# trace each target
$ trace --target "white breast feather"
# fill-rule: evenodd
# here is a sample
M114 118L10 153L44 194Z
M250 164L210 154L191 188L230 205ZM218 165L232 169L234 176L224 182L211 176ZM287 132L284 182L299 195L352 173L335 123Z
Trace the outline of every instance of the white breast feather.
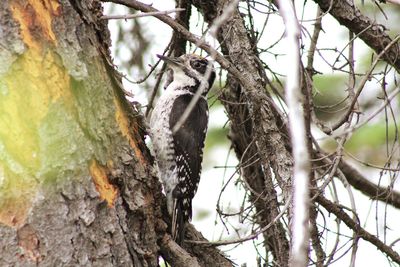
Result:
M195 85L195 80L184 74L184 72L179 69L174 71L174 80L167 88L159 99L152 113L150 121L150 136L152 140L153 148L159 168L161 180L163 184L165 192L167 196L167 204L169 212L172 212L173 204L172 191L178 183L177 171L175 163L172 133L169 124L169 117L174 101L181 95L186 94L189 92L180 89L182 88Z

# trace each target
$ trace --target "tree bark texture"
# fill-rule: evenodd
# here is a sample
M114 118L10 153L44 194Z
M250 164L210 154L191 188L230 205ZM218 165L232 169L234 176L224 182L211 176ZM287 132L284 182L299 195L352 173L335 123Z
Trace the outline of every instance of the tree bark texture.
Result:
M161 192L161 187L153 167L153 160L145 144L142 117L134 106L127 102L121 89L120 77L114 70L109 54L110 40L106 22L99 19L103 12L98 1L52 0L19 0L15 1L3 1L0 7L0 221L0 266L157 266L160 253L178 254L173 241L168 244L167 224L168 216L161 212L165 200ZM192 245L198 251L195 257L187 252L183 253L190 262L200 261L200 266L209 266L207 262L217 262L221 266L232 266L214 247L207 255L199 246ZM188 266L186 262L178 258L176 266ZM188 234L197 232L193 228Z
M290 195L290 188L292 172L292 160L286 126L282 123L279 113L274 107L266 90L267 78L256 51L254 44L248 34L243 19L237 9L231 18L226 21L220 28L217 36L223 53L257 90L252 90L240 86L232 75L228 75L227 84L221 98L229 117L231 124L231 132L230 137L241 165L241 173L249 187L251 201L255 203L256 211L256 221L262 227L271 222L280 213L277 193L275 189L272 177L276 178L286 198ZM282 221L278 220L276 224L264 233L267 251L271 252L275 260L276 266L287 266L289 257L289 243L287 233ZM209 24L223 12L224 8L230 2L225 0L213 1L195 1L193 3L203 15Z
M0 13L2 34L1 71L2 96L0 100L1 148L0 167L2 179L0 185L0 236L1 266L61 266L65 265L96 266L156 266L158 262L154 202L160 191L159 184L152 173L150 157L144 144L142 134L138 127L139 120L117 89L107 70L105 55L109 43L107 26L97 18L102 11L97 2L83 1L21 1L2 2Z
M270 99L266 89L268 82L263 67L259 61L255 47L244 25L243 18L237 12L222 25L218 33L218 39L221 44L221 49L224 55L240 72L256 91L236 84L234 76L228 75L227 85L221 99L227 111L231 124L231 132L230 137L241 165L247 167L242 169L242 174L248 185L253 199L262 200L267 208L263 208L256 203L257 215L263 217L256 220L260 225L270 222L279 212L279 208L276 191L273 186L272 177L276 179L287 200L290 190L292 170L292 159L286 126L283 122L282 118ZM345 1L314 1L319 4L322 10L328 12L335 17L338 21L356 34L378 53L382 52L392 40L384 31L382 27L361 14L356 8ZM272 252L278 267L287 264L289 244L283 225L275 227L264 234L268 249ZM216 17L221 15L224 8L229 2L224 0L216 1L206 1L194 0L193 3L203 15L210 25ZM383 59L392 65L398 70L399 52L398 43L389 48ZM387 193L383 199L396 203L395 198L389 198ZM252 157L259 160L250 166ZM255 176L263 183L256 183ZM264 192L268 198L262 198ZM376 192L368 195L377 195ZM273 240L272 245L268 240ZM274 174L269 173L269 169ZM376 186L371 187L376 190Z

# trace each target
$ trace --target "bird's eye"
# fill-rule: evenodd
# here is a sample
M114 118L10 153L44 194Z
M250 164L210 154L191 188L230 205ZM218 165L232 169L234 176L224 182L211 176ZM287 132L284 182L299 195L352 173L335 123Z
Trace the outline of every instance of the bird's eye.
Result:
M193 67L197 69L197 68L201 68L202 64L200 62L196 61L193 63Z

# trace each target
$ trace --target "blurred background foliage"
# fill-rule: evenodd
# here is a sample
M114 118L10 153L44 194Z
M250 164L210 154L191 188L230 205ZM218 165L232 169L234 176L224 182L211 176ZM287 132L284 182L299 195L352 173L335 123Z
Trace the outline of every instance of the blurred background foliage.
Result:
M112 52L121 71L129 76L131 80L139 80L148 74L149 66L146 62L154 62L154 55L150 54L155 48L158 30L149 28L149 19L138 19L136 20L119 20L113 21L113 48ZM317 117L324 122L332 123L342 115L348 103L346 99L348 84L348 78L346 74L338 72L314 75L314 85L313 100ZM396 132L398 128L392 123L389 127L385 126L385 118L381 118L381 122L377 122L364 126L356 132L346 144L346 148L351 153L375 164L379 164L385 162L384 149L387 142L393 142L397 136ZM357 5L365 14L389 26L393 34L400 32L400 7L386 5L379 8L377 3L367 0L364 5ZM229 130L229 124L224 123L224 127L213 127L212 123L207 136L206 150L210 151L216 146L229 147L229 141L226 137ZM364 47L363 55L355 60L358 72L366 71L373 60L371 50ZM136 89L133 94L148 98L154 85L154 80L151 76L138 86L139 93ZM367 96L363 95L360 110L368 109L375 106L374 102L379 102L376 89ZM132 14L137 12L121 6L109 5L105 11L109 14ZM223 107L217 99L209 99L211 118L214 111L220 113L219 119L228 121L226 117L221 116ZM191 26L200 27L204 31L201 16L195 13L192 17ZM334 142L328 141L323 145L330 150L335 148ZM381 63L377 69L383 70L385 64ZM140 101L145 109L147 100ZM189 50L193 50L192 45L188 44ZM249 25L255 22L247 19ZM210 163L214 162L209 159L204 159ZM284 83L284 79L280 78L280 82ZM206 158L211 153L205 153ZM387 18L390 13L390 22ZM347 34L343 34L344 39ZM215 94L218 89L214 89Z
M227 136L229 132L229 123L223 107L217 98L223 88L226 73L222 70L209 95L210 121L206 142L204 157L202 181L194 202L194 220L201 229L201 222L212 219L214 226L223 224L219 230L211 229L209 222L203 225L203 229L207 229L206 238L217 240L222 236L222 231L227 231L229 236L236 232L248 233L252 231L251 226L242 223L244 218L229 219L229 215L218 217L215 211L220 204L227 214L233 214L239 210L246 210L246 193L236 172L237 159L231 149L231 145ZM138 101L142 106L144 114L153 91L160 67L152 71L157 60L155 55L163 53L171 38L172 30L167 26L153 18L143 18L134 20L111 20L109 24L113 42L112 51L117 67L131 81L145 80L138 84L125 80L124 84L135 96L129 100ZM328 14L322 18L322 30L318 42L314 67L318 74L314 76L313 101L317 118L327 125L332 124L342 116L348 105L349 74L347 62L349 35L347 30L341 26ZM354 132L344 146L345 150L344 156L366 173L375 173L378 169L365 168L369 166L388 166L388 162L400 162L399 153L392 150L395 145L399 143L399 126L397 122L400 112L400 103L398 95L391 103L390 107L385 109L376 117ZM259 4L257 9L249 7L246 2L241 2L241 10L249 29L253 29L254 38L258 40L258 52L269 77L278 94L283 95L285 64L281 60L284 54L284 47L281 43L284 31L279 14L265 4ZM383 103L385 94L398 86L398 75L384 63L379 63L362 92L356 107L359 112L353 119L354 122L361 121L370 115ZM394 37L400 32L400 6L388 4L379 4L374 1L366 1L363 5L360 0L355 3L364 14L386 26ZM310 44L310 37L313 30L316 7L312 1L296 2L297 6L298 16L304 19L302 37L303 47L303 63L307 60L306 54ZM374 52L357 38L354 45L356 87L364 74L370 67L374 59ZM206 31L207 27L198 11L193 8L190 23L190 31L200 36ZM319 144L327 151L334 152L337 148L337 142L332 138L327 138L314 127ZM124 7L110 4L106 6L106 14L129 14L134 12ZM154 2L160 5L159 9L166 10L175 8L174 0ZM233 190L228 197L224 197L226 193L220 190L225 186ZM193 45L188 44L186 50L200 54ZM162 84L157 90L158 95L163 89ZM260 258L258 251L253 258ZM250 252L245 249L243 256ZM234 248L228 246L227 250Z
M148 79L137 85L126 81L127 88L131 90L135 96L135 100L141 103L144 111L155 82L158 69L152 73L148 73L155 63L155 52L160 53L160 34L163 34L164 47L168 46L164 35L171 35L172 31L167 27L160 27L152 17L132 20L116 20L110 21L113 42L112 53L115 58L115 62L121 72L125 74L132 81L137 81L149 75ZM395 121L396 117L390 117L390 111L386 110L387 116L380 116L356 131L345 145L345 150L359 160L380 166L386 162L390 154L387 148L388 144L398 141L398 126ZM319 74L314 76L313 100L317 118L325 123L334 123L344 112L348 104L347 93L349 84L348 75L340 69L333 69L330 73L324 70ZM217 97L220 86L224 84L224 73L215 84L209 98L210 112L210 124L205 146L205 169L213 168L218 162L217 158L226 157L230 148L230 142L227 137L229 130L229 122ZM397 85L397 75L390 71L384 63L380 63L375 70L358 101L359 109L366 116L382 102L383 90ZM384 5L371 1L366 1L362 6L359 1L357 5L363 13L387 26L393 34L400 32L400 7L393 5ZM370 66L373 59L373 51L367 47L361 42L357 40L355 49L359 49L360 56L355 59L356 73L359 73L358 80ZM337 67L345 62L340 53L346 47L341 47L335 44L326 51L321 47L321 57L326 56L331 66ZM242 7L248 28L255 27L255 38L260 38L259 34L268 31L256 23L260 20L246 15L247 7L244 3ZM207 28L197 11L193 11L191 22L191 29L200 35ZM113 5L107 5L106 14L131 14L136 12L125 7ZM284 77L277 72L271 72L272 82L279 89L279 93L283 96ZM271 46L266 49L260 49L260 54L271 53L273 58L278 58L283 55L276 51L276 46ZM322 146L329 151L333 152L336 148L336 142L328 139L322 142ZM337 34L346 46L348 35L342 28ZM397 97L392 106L394 114L399 114L399 101ZM271 43L281 39L280 35L272 38ZM392 80L382 80L388 72ZM188 43L188 51L194 51L194 46ZM316 70L324 69L323 64L317 65ZM169 1L169 7L174 8L174 1ZM268 68L272 69L270 61L266 60ZM274 15L274 12L267 11L267 16ZM221 154L215 158L215 153ZM323 25L327 19L323 18ZM327 56L328 53L335 56Z

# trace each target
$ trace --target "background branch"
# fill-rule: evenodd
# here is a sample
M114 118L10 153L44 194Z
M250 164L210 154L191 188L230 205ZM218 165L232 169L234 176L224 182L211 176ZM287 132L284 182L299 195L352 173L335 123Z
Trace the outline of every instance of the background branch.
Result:
M317 202L323 206L328 212L335 214L336 217L342 221L351 229L361 238L369 242L375 246L380 250L385 253L396 263L400 264L400 255L390 247L382 242L380 239L366 231L365 229L361 227L359 223L355 222L351 217L344 212L342 208L341 208L324 197L320 195L317 198Z
M293 169L293 198L291 244L291 253L290 266L297 267L308 266L308 247L310 234L308 230L309 218L309 206L310 200L309 196L310 168L310 162L305 124L305 116L302 103L303 103L300 81L300 48L299 43L300 33L300 29L294 9L293 2L286 0L279 0L279 9L285 23L287 46L287 62L289 62L286 77L285 95L288 108L288 113L294 164Z
M386 30L384 26L376 23L368 17L362 14L358 8L354 4L354 2L342 0L330 1L332 0L314 0L321 8L324 12L328 12L341 24L356 34L362 32L359 37L379 55L392 40L385 31ZM383 55L383 59L395 68L400 73L400 47L398 42L393 46Z
M167 14L180 12L186 10L182 8L176 8L176 9L164 11L150 12L146 13L134 14L118 15L102 16L101 18L106 20L119 19L133 19L143 17L158 15L162 14L167 15Z

